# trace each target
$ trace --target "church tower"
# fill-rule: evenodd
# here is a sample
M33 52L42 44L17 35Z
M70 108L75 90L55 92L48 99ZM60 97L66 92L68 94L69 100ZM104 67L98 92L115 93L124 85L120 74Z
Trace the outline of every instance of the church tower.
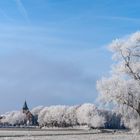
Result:
M27 104L26 100L25 100L22 110L22 111L26 116L26 118L24 123L28 125L38 125L37 119L30 111Z
M22 109L23 113L27 113L29 110L29 108L28 108L26 100L25 101Z

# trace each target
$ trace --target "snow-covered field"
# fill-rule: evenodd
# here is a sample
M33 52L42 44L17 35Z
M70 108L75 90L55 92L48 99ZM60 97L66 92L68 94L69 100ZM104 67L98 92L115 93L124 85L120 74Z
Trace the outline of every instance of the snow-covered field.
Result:
M111 131L103 131L103 132L99 130L63 130L43 130L35 129L37 130L25 129L19 129L7 130L3 129L5 130L0 130L0 140L140 140L140 135L136 134L132 134L127 132L121 131L115 131L117 132Z

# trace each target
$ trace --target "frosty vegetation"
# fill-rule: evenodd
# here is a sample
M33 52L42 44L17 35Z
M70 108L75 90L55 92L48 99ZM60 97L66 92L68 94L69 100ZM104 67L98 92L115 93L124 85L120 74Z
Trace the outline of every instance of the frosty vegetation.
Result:
M84 105L76 106L59 106L61 105L55 106L45 107L40 110L39 108L35 108L40 111L35 111L38 112L38 121L41 126L46 126L50 127L54 126L59 127L64 127L80 125L86 125L94 127L103 127L104 125L104 119L103 117L99 115L97 108L92 104L82 104ZM98 117L98 121L95 122L94 117Z
M140 130L140 32L137 32L127 37L121 39L117 39L112 42L109 46L109 47L114 54L113 55L113 59L115 63L112 67L109 77L104 77L99 81L97 83L97 88L99 92L99 99L102 103L106 103L108 104L110 103L117 108L119 112L123 115L123 122L124 120L126 126Z
M70 127L86 125L87 126L90 128L120 128L121 126L121 117L116 115L115 114L115 113L109 111L99 110L95 105L87 103L87 104L80 105L74 106L64 106L60 105L47 107L39 106L35 108L34 107L31 111L33 115L38 117L38 122L40 127L45 127L43 126L50 127ZM1 119L1 124L10 125L16 125L21 126L19 125L24 125L24 121L26 118L26 116L20 111L12 111L14 112L9 112L2 115L3 117L2 121ZM116 122L116 124L113 123Z
M25 114L24 114L20 111L10 111L12 112L8 112L3 115L4 116L2 120L1 118L1 123L5 124L9 124L13 125L18 124L16 125L22 124L20 125L24 124L24 121L26 117Z

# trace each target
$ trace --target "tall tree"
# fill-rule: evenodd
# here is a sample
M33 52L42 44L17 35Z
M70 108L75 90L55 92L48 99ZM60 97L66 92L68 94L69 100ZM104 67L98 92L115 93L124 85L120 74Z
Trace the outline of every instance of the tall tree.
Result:
M119 39L113 40L109 47L113 53L113 60L115 60L115 64L112 67L109 77L104 77L99 81L97 81L97 89L99 92L99 99L105 103L109 103L111 102L116 105L118 105L119 109L126 109L122 111L127 114L132 115L128 117L138 119L140 120L140 32L137 32L133 34L129 36ZM133 110L133 113L129 113L132 112Z

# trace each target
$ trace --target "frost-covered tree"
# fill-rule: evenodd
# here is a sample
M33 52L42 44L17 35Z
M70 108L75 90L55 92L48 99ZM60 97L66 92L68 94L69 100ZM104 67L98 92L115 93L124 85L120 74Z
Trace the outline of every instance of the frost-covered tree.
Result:
M109 103L111 102L119 107L120 110L126 118L129 118L129 121L135 120L139 120L140 122L140 32L136 32L136 33L121 39L117 39L112 42L109 46L109 47L113 52L114 53L113 58L115 60L115 64L112 67L110 77L103 78L99 81L97 83L97 88L99 92L99 100L105 103Z
M3 116L3 120L2 118L1 123L6 124L4 123L11 125L19 125L24 123L24 121L26 118L25 114L24 114L20 111L10 111L12 112L8 112L2 115Z
M37 115L38 116L40 112L44 107L42 106L38 106L34 108L31 110L31 112L35 117Z
M89 125L87 126L97 128L99 127L103 127L105 122L104 121L104 117L103 117L99 115L99 111L95 105L93 104L85 103L87 104L84 104L79 107L78 108L76 112L77 114L77 119L79 124L82 125Z
M67 108L66 106L62 106L58 105L56 106L52 106L43 108L40 112L38 116L38 121L41 126L61 126L65 125L66 121L65 120L65 113L67 109Z
M86 104L71 106L58 105L46 107L40 106L36 107L31 110L31 112L36 118L38 123L40 127L41 128L45 126L46 127L70 127L77 126L79 127L81 125L87 126L90 128L103 128L101 127L110 128L119 128L116 126L119 126L120 122L120 116L119 118L115 115L109 111L101 110L98 109L94 104L86 103ZM10 125L14 126L16 125L21 126L27 124L27 118L26 114L21 111L10 111L12 112L8 112L2 115L0 122L1 125L6 125L6 126ZM114 123L114 119L115 121L117 123Z
M45 107L39 112L38 117L38 121L40 126L45 126L46 125L45 122L45 118L44 120L45 116L45 115L48 109L48 107Z
M46 123L47 124L51 126L61 126L65 125L65 119L64 115L65 117L65 112L67 108L66 106L56 105L58 106L52 106L48 108L46 113L44 117L44 119Z
M77 111L78 106L71 106L67 107L67 109L65 111L65 115L64 116L65 122L67 126L74 126L78 124L77 119L76 111Z
M40 110L38 113L38 121L40 126L43 127L41 126L62 127L66 127L80 125L87 125L90 127L103 127L105 122L104 116L98 114L100 112L95 105L91 104L82 104L84 105L76 106L65 106L59 105L47 107L42 108L42 110L41 110L38 108L34 109L36 110Z

